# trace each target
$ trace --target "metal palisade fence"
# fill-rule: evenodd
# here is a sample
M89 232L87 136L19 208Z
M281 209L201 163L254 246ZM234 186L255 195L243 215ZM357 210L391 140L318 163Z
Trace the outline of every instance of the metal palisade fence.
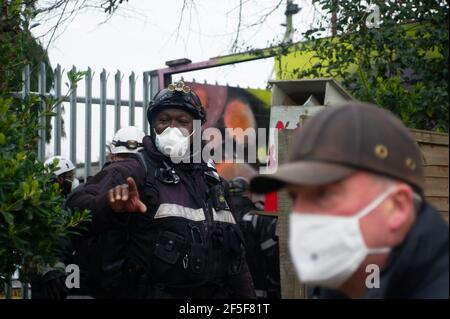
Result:
M114 107L114 132L121 128L123 124L121 120L121 111L123 106L128 107L128 125L136 125L136 108L140 108L142 112L142 129L147 135L149 127L146 116L146 109L150 100L150 77L148 72L143 72L142 81L142 100L136 100L136 82L137 78L134 71L128 76L128 100L122 99L122 87L123 73L118 70L114 77L114 99L107 98L107 89L108 75L104 68L99 76L99 97L93 97L93 89L94 75L90 67L83 72L84 88L84 96L77 96L80 92L77 83L71 83L68 95L62 96L63 72L59 63L54 70L54 78L52 91L46 88L46 80L47 76L45 63L41 63L38 72L38 92L30 92L30 78L31 74L30 67L26 66L23 71L23 87L20 95L24 97L30 94L42 96L51 96L56 103L53 110L56 114L53 119L53 155L61 155L62 131L62 103L68 103L69 130L68 134L69 146L69 158L76 166L77 162L77 139L80 135L78 122L84 121L84 180L92 174L92 136L99 136L99 158L98 165L102 168L106 158L106 144L107 114L108 106ZM40 121L38 156L41 161L45 161L46 151L46 125L45 116L41 116ZM93 134L92 111L94 105L98 105L100 109L99 114L99 122L94 124L95 134ZM84 106L84 119L77 118L77 109ZM66 76L71 81L69 74L76 74L77 69L74 65ZM41 99L41 103L46 103L45 99Z
M70 129L68 133L69 145L69 158L77 167L77 139L80 135L78 122L84 121L84 181L92 174L92 136L99 136L99 156L98 167L102 167L106 159L106 146L107 110L108 106L114 107L114 132L122 127L121 110L123 106L128 107L128 125L136 125L136 108L140 108L142 112L142 129L147 135L149 127L146 115L146 111L150 98L150 94L158 88L151 90L149 72L143 72L142 83L142 100L136 101L136 82L137 78L134 71L128 76L128 100L122 100L122 84L123 76L121 70L116 72L114 78L114 99L107 99L107 87L108 75L104 68L99 76L99 97L92 97L94 75L90 67L84 72L81 81L85 80L84 91L84 96L78 96L78 85L73 83L69 87L69 94L62 96L63 72L59 63L53 71L53 90L48 90L46 86L47 75L45 63L41 63L37 69L38 75L38 92L30 92L31 69L29 65L24 67L22 75L23 82L22 91L17 96L23 98L32 95L43 97L51 97L55 102L52 134L53 146L53 151L45 149L49 147L46 141L46 120L43 114L40 119L38 154L39 160L44 162L47 150L54 155L61 155L62 147L63 120L62 103L68 103L68 113ZM22 298L27 300L30 296L29 284L19 282L17 271L11 279L9 285L5 284L3 293L0 288L0 299ZM99 123L94 123L95 134L93 134L92 111L94 105L99 105ZM84 106L84 119L77 118L77 107ZM77 69L74 65L69 72L74 75ZM47 99L41 98L40 103L45 104ZM70 82L69 74L66 75ZM45 109L43 104L41 110Z

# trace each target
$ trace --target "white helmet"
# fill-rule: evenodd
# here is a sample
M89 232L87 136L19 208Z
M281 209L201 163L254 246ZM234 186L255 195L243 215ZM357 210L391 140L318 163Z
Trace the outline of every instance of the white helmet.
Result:
M136 153L143 148L142 141L145 135L144 132L133 126L128 126L130 127L125 127L118 130L114 136L110 146L112 154L117 154L126 153L131 154Z
M56 165L56 169L53 173L58 176L64 173L69 172L75 169L74 165L70 160L60 156L54 156L44 161L44 166L50 166L56 160L58 160L58 163Z

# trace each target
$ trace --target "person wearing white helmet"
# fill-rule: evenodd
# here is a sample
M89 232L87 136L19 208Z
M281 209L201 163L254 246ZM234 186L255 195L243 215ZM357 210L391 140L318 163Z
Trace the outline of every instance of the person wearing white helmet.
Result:
M92 249L92 242L96 237L85 234L72 238L63 238L59 241L56 253L59 261L66 265L70 263L78 265L81 269L82 283L78 288L67 289L64 283L66 276L62 273L54 271L49 273L46 277L40 278L34 282L34 299L63 299L67 297L68 299L91 298L89 285L84 282L86 266L90 253L87 248ZM87 185L96 184L96 181L104 175L105 166L107 171L113 166L119 164L113 162L125 161L134 154L143 148L142 141L145 135L144 132L133 126L128 126L120 129L116 132L111 143L107 143L107 162L100 172L94 176L85 184L76 191L83 192L83 188ZM55 156L47 160L44 164L50 166L56 158L59 161L54 172L56 176L57 181L63 189L68 184L67 180L78 181L74 176L75 171L75 167L71 161L59 156ZM69 185L66 200L69 201L72 196L76 196L75 192L71 194L71 189Z
M62 237L57 240L54 253L58 260L58 262L52 266L47 265L46 269L41 273L36 274L36 276L31 279L32 299L65 299L68 293L68 289L65 283L66 277L66 272L59 268L65 268L64 264L69 264L64 257L65 255L70 256L70 253L65 254L65 251L71 252L70 245L70 238ZM44 166L48 169L53 169L53 183L58 183L60 188L61 195L65 198L79 185L79 182L75 175L76 166L70 160L61 156L52 156L44 162Z
M116 132L112 141L110 145L110 155L109 157L111 161L115 161L122 160L130 156L130 154L135 154L140 151L143 147L142 141L145 135L146 134L135 126L128 126L120 129Z
M44 166L49 167L55 163L55 171L54 169L55 180L60 186L61 193L63 197L67 197L73 189L74 190L79 184L79 180L75 176L75 171L76 167L70 160L61 156L53 156L45 161Z

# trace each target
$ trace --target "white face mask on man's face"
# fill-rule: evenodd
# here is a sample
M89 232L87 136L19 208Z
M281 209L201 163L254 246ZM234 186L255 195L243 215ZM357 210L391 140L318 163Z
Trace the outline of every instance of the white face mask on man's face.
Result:
M298 277L302 283L334 289L338 288L350 278L352 274L356 271L368 254L390 252L390 247L376 248L367 248L359 224L360 219L371 212L377 207L392 193L394 189L390 188L378 196L369 204L353 216L333 216L314 213L294 212L290 214L289 250Z
M156 134L155 130L155 145L158 150L165 155L173 158L177 158L185 156L190 144L190 137L193 133L187 136L184 135L180 128L174 127L168 127L160 134Z

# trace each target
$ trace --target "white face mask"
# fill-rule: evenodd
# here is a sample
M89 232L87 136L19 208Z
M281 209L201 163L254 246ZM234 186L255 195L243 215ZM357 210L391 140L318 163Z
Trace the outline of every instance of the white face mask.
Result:
M183 157L186 153L189 147L190 143L190 137L193 133L187 136L184 136L182 131L176 127L168 127L160 134L156 134L155 130L155 145L158 150L165 155L174 158L178 158Z
M328 215L299 213L290 213L289 250L297 275L302 283L329 288L339 288L356 271L368 254L390 252L390 247L378 248L368 248L364 241L359 222L362 217L368 214L381 204L392 191L392 187L378 196L364 208L354 215L349 217L345 216L332 216Z

